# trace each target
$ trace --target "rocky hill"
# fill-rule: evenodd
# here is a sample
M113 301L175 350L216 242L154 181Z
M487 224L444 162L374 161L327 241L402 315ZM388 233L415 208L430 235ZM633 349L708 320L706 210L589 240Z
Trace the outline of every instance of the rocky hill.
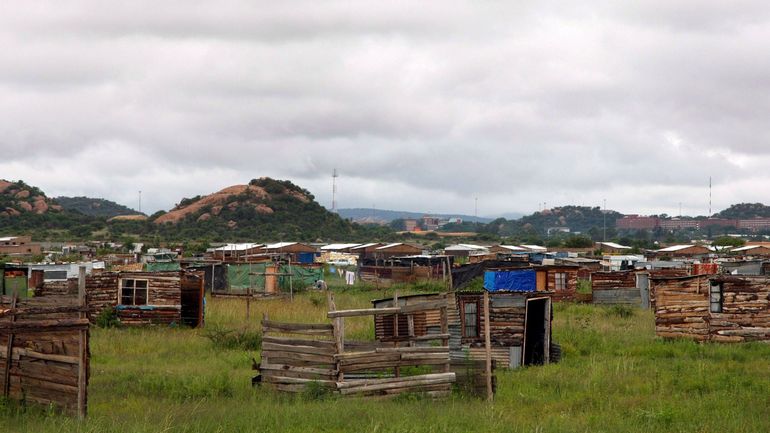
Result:
M299 240L332 239L348 239L356 236L361 228L328 211L314 200L314 196L308 191L288 181L276 180L264 177L252 180L249 184L231 186L211 194L184 199L168 212L154 215L151 221L163 231L167 231L174 227L176 231L193 235L207 233L228 237L232 234L239 234L251 239L276 240L286 239Z
M141 213L125 206L112 201L100 198L80 197L69 197L61 196L54 199L63 209L78 212L89 216L110 218L118 216L131 215L142 215Z
M18 181L14 182L0 179L0 216L11 217L20 216L24 214L34 214L39 215L46 214L50 212L62 212L62 207L44 194L39 188L28 185L22 181Z

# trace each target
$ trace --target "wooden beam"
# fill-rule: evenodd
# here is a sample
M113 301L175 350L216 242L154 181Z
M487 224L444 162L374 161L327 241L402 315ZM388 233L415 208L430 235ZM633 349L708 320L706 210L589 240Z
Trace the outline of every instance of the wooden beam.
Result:
M370 308L368 309L345 310L329 311L327 315L328 318L355 317L360 316L384 315L397 314L401 312L401 308Z
M12 359L12 354L15 334L11 331L10 335L8 335L8 339L5 353L6 353L4 376L3 398L8 399L10 392L10 378ZM11 305L11 309L15 309L18 301L18 293L15 288ZM16 315L11 315L11 324L16 321Z
M89 353L89 331L87 327L79 332L79 352L78 375L77 398L77 408L78 416L82 419L86 417L87 413L87 395L88 375ZM82 307L87 307L86 290L86 266L79 266L78 289L78 304ZM86 313L80 312L78 318L87 320Z

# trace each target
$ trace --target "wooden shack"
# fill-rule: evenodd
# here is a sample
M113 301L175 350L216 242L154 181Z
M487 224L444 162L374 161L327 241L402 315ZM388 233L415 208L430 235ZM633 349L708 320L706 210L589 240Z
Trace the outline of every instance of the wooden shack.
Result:
M287 258L294 263L305 263L309 264L313 263L316 253L318 253L318 249L312 246L303 243L295 242L278 242L280 243L269 244L263 247L262 253L268 255L279 255Z
M656 334L661 337L670 338L688 338L700 341L738 342L761 340L766 341L770 340L770 278L763 276L755 276L697 275L688 277L653 279L655 296Z
M182 324L193 327L197 327L203 325L203 298L204 294L203 273L184 271L168 271L164 272L127 272L94 274L86 279L86 288L89 308L92 319L107 307L114 307L121 323L131 325L156 324Z
M515 368L524 365L534 365L547 363L552 361L551 355L557 355L558 349L551 346L551 329L552 315L551 292L489 292L489 314L491 354L498 367ZM423 294L399 297L399 306L403 306L438 299L445 296L451 306L455 307L448 312L448 321L450 356L455 359L485 360L484 324L486 312L484 308L483 292L478 292L452 292L445 295L439 294ZM406 325L404 318L398 317L398 333L394 333L394 322L391 316L384 316L375 319L375 333L377 340L382 342L398 340L404 333ZM435 314L427 313L414 317L414 334L419 336L438 332L440 325L439 317ZM392 297L373 301L374 308L390 308L394 305Z
M628 270L624 271L611 271L595 272L591 274L592 301L594 304L648 306L649 294L640 287L640 279L644 281L646 286L646 273L640 274L633 270Z
M380 260L388 259L393 257L411 255L421 254L423 250L421 246L405 243L393 243L381 246L374 249L374 253L375 259Z
M204 318L203 300L204 292L204 275L202 271L177 271L147 272L109 272L95 273L87 276L85 281L89 319L93 322L105 309L115 309L117 316L121 323L128 325L157 324L182 324L193 327L203 326ZM46 282L40 290L36 290L36 297L76 296L77 290L77 279L62 281Z
M537 274L537 290L552 292L551 298L555 301L559 301L574 300L577 290L577 285L579 266L575 265L543 265L535 267Z
M329 392L353 396L393 397L403 393L417 393L432 397L445 397L450 394L459 374L452 372L447 328L448 303L444 298L428 302L412 303L408 306L379 309L337 310L331 293L329 293L330 310L327 317L332 320L332 324L304 324L269 321L266 316L262 322L264 338L259 369L260 373L252 383L264 384L280 392L304 392L309 384L326 388ZM361 316L407 317L408 328L403 340L387 342L351 341L345 339L345 320ZM415 334L414 315L434 309L439 312L442 326L440 332L421 336ZM487 394L490 399L494 390L491 363L487 362L485 378ZM422 371L415 375L406 369L414 367ZM416 343L431 343L422 346Z

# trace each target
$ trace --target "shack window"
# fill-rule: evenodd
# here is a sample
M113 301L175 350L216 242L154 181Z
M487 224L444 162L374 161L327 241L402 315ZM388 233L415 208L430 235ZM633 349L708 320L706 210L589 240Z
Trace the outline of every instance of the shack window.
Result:
M710 283L710 312L717 313L721 313L723 306L723 289L721 283Z
M121 305L147 305L148 280L125 279L121 279Z
M567 286L566 284L567 278L567 274L565 273L556 273L554 274L555 278L555 290L566 290Z
M479 336L479 332L478 330L479 326L478 305L477 300L472 302L465 302L462 304L463 308L463 338L475 338Z

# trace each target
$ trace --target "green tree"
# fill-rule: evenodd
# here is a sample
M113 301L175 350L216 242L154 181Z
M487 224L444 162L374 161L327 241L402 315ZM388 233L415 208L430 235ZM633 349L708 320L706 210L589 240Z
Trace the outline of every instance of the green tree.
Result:
M745 245L746 241L740 238L732 237L728 236L724 236L716 239L711 244L718 246L722 246L739 247Z

